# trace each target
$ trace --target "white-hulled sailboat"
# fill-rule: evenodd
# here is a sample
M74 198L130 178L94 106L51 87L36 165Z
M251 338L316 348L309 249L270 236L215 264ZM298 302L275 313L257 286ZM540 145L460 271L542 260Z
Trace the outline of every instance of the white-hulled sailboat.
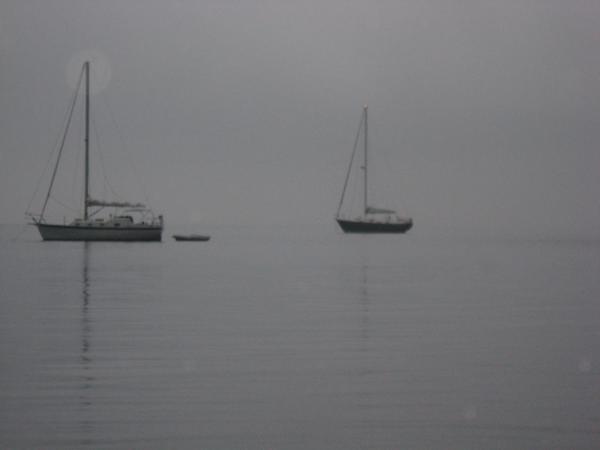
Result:
M83 64L69 113L69 118L63 134L61 143L47 194L40 214L27 214L38 229L43 240L48 241L161 241L163 228L163 219L162 214L156 217L150 209L141 203L135 203L97 200L91 197L89 180L90 166L89 162L90 146L90 64L88 60ZM52 190L73 112L75 108L77 95L85 81L85 130L84 201L82 217L76 218L69 223L60 224L47 222L44 217L46 209ZM99 213L106 208L113 208L116 213L103 217L99 217Z

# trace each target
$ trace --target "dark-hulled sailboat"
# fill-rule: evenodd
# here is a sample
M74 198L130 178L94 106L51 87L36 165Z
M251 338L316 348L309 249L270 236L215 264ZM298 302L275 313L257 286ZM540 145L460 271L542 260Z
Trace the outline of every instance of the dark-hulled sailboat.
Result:
M37 227L43 240L50 241L161 241L163 228L163 219L162 215L155 217L152 211L143 204L115 201L108 201L98 200L91 197L89 177L90 167L90 141L89 137L90 125L90 65L89 61L83 64L69 112L69 119L63 133L60 147L47 194L40 214L29 214L33 224ZM78 95L85 80L85 128L84 197L82 217L76 218L69 223L49 223L45 220L44 216L56 176L69 127ZM107 217L98 217L99 213L106 208L113 208L115 212Z
M336 215L336 220L342 230L346 233L404 233L413 227L413 218L405 217L400 217L394 210L374 207L369 205L368 199L368 109L365 105L356 137L353 151L346 176L342 193ZM363 205L362 214L357 217L348 218L342 215L341 212L348 184L353 166L361 132L363 135L363 165L361 168L363 172Z

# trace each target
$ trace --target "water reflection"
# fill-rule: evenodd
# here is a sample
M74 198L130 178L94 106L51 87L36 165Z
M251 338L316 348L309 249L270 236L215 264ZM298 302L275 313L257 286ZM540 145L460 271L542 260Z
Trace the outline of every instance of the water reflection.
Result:
M90 353L91 322L89 308L90 285L89 272L90 244L86 241L83 248L82 281L82 313L81 317L82 329L82 337L81 358L82 366L85 370L89 370L89 366L91 362Z
M92 370L93 361L91 351L92 322L90 308L90 278L89 274L90 264L91 244L88 242L83 243L82 268L82 298L81 321L81 345L80 360L81 378L79 399L81 411L80 410L81 445L87 445L91 443L90 437L94 428L92 420L90 418L90 412L92 405L92 395L91 395L95 380Z
M368 290L368 263L362 258L360 270L361 274L361 281L359 291L359 302L361 314L361 324L360 328L361 340L364 343L368 342L370 336L369 332L370 310L371 303Z

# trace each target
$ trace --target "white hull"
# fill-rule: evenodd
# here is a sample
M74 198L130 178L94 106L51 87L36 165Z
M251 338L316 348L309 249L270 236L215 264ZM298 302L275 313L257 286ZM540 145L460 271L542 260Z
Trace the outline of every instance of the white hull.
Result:
M163 227L160 225L147 225L139 224L123 227L101 227L85 225L69 225L49 224L35 223L43 240L48 241L161 241Z
M69 118L63 133L49 188L40 215L29 214L44 241L161 241L163 228L163 216L155 217L151 210L141 203L132 203L121 201L110 201L94 199L90 194L90 186L89 179L90 163L89 153L90 147L90 65L89 61L83 64L75 94L68 114ZM77 95L82 86L85 86L85 152L83 206L83 214L68 224L50 224L45 222L44 215L48 201L51 197L52 189L72 117L76 106ZM123 213L116 215L110 214L108 218L102 218L97 214L104 208L115 208ZM130 213L141 217L137 222ZM96 209L90 213L91 207Z

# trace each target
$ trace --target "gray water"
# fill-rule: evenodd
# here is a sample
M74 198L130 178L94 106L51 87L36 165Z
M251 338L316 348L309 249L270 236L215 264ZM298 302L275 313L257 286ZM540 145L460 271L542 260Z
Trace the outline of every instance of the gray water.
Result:
M347 236L330 227L199 229L214 236L208 243L175 243L166 235L163 243L43 243L32 229L13 241L19 228L0 227L0 449L563 449L600 449L600 238L442 236L415 230L404 236Z

